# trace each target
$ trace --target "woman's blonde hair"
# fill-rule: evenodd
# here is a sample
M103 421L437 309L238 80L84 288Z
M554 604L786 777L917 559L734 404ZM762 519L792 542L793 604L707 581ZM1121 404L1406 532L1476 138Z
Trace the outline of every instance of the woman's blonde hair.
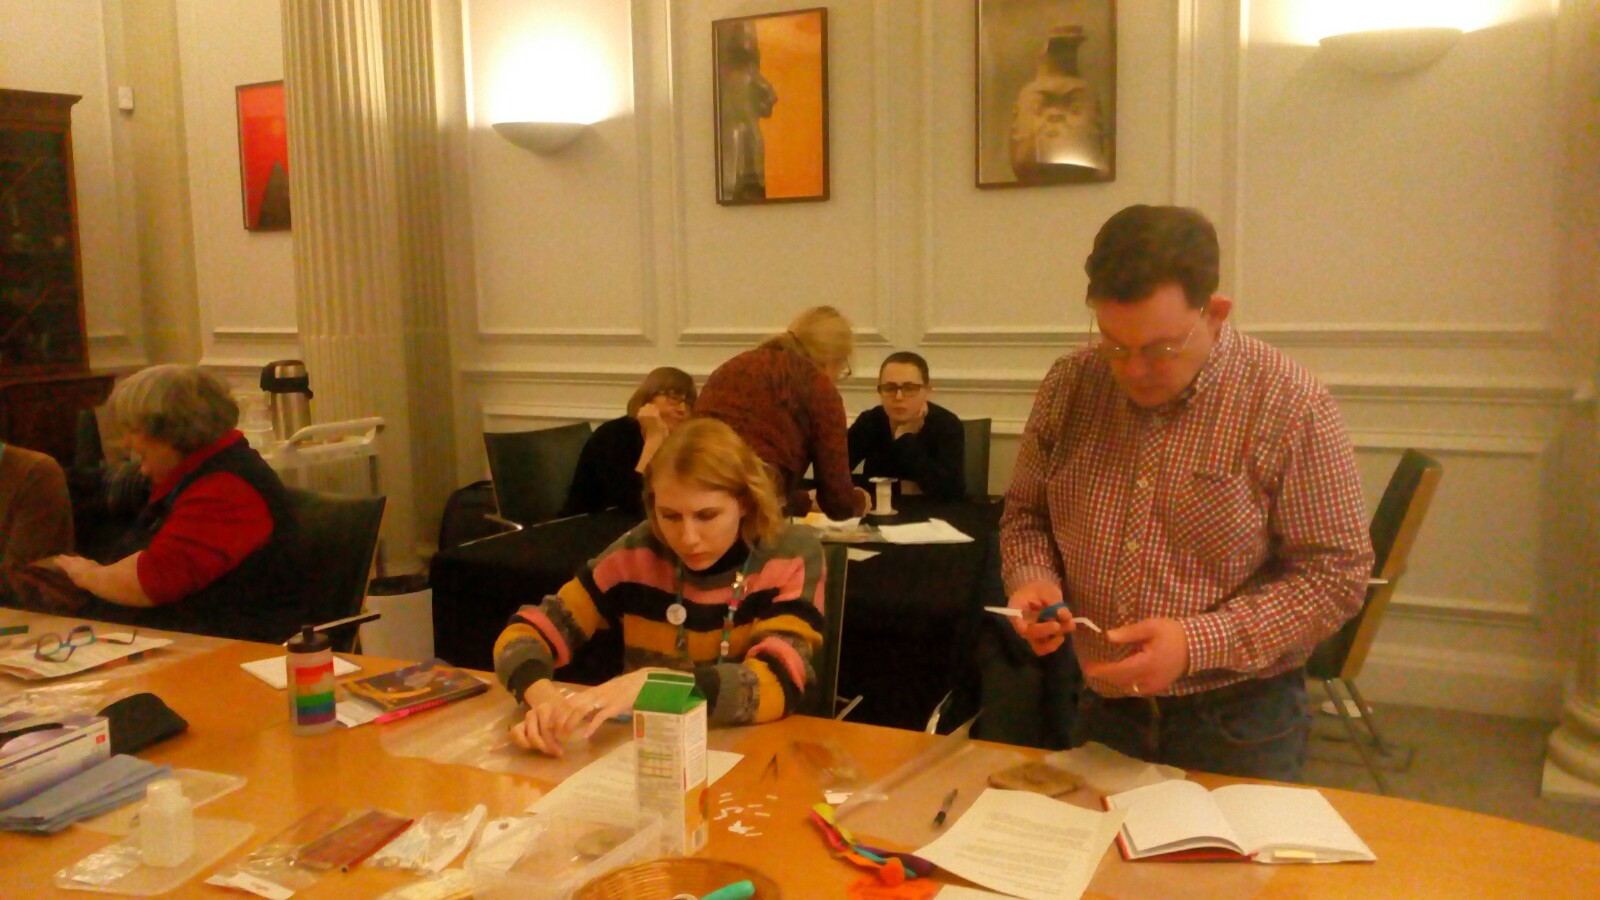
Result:
M772 337L760 344L762 348L790 350L802 354L823 368L840 363L848 370L852 361L854 346L854 338L850 321L835 307L825 305L810 308L802 312L792 321L784 333Z
M665 541L655 512L655 482L658 477L668 476L732 495L741 504L741 535L750 544L773 539L787 526L773 482L766 465L732 428L722 421L713 419L691 419L671 433L650 461L644 474L644 505L657 538Z
M194 365L164 364L142 369L119 382L107 402L108 414L113 424L123 430L137 432L149 439L163 443L186 455L214 443L237 426L239 409L226 384L213 373Z
M674 394L682 397L691 410L698 396L692 377L680 369L673 367L660 367L651 371L633 392L627 404L627 413L630 417L636 416L641 408L656 397L663 394Z

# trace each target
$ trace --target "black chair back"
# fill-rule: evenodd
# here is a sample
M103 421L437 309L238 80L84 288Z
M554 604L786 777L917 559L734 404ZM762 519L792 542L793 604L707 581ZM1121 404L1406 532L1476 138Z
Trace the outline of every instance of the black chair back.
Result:
M820 651L812 660L817 682L814 689L807 691L804 714L831 719L836 711L838 674L845 606L847 566L847 545L840 543L825 543L823 547L825 568L823 645Z
M299 587L305 624L318 624L359 614L365 598L368 579L376 550L386 497L343 497L289 487L290 501L297 527L286 551L286 567ZM332 635L335 650L348 653L354 646L357 629L351 628L346 633Z
M592 426L585 422L528 432L484 433L484 439L500 517L527 526L557 518L566 500L582 449L592 432Z
M1370 525L1369 532L1374 552L1373 583L1367 590L1361 611L1317 647L1307 665L1308 674L1318 679L1337 678L1353 679L1360 671L1388 604L1406 567L1406 561L1442 474L1442 466L1433 457L1409 448L1404 453L1384 492Z
M989 469L992 420L988 418L962 420L964 435L964 478L967 497L976 500L986 500L989 495Z

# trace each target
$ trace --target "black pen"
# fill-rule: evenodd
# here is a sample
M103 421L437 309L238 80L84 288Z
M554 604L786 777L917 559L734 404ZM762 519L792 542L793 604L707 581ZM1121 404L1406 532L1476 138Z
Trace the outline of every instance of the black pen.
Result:
M933 827L938 828L943 826L950 811L958 795L958 789L953 788L944 798L933 820Z

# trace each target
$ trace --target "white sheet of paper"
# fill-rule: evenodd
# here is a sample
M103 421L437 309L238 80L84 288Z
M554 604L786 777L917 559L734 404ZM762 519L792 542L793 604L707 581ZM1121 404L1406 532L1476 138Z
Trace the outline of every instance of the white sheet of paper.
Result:
M1121 824L1123 814L1095 812L1030 792L989 789L936 840L917 850L916 854L959 876L993 890L1030 900L1074 900L1082 895Z
M879 551L871 551L854 548L848 548L846 552L848 561L864 561L869 560L879 555Z
M284 690L287 686L286 657L280 656L239 664L243 670L265 682L275 689ZM358 671L361 667L336 655L334 659L334 676L339 677Z
M973 538L943 520L934 518L925 522L895 525L880 525L879 530L884 540L890 543L899 544L956 543L972 542Z
M97 641L77 647L67 660L59 662L38 660L34 654L37 638L24 649L14 650L0 655L0 670L28 680L39 680L61 677L92 669L117 660L171 644L172 639L135 636L131 643L116 643L108 639L127 639L129 632L107 632L99 635Z
M550 813L559 810L569 810L580 813L598 813L617 820L636 813L639 806L635 779L636 741L629 741L565 779L524 811L534 813ZM715 783L742 759L744 755L727 751L707 750L707 786Z

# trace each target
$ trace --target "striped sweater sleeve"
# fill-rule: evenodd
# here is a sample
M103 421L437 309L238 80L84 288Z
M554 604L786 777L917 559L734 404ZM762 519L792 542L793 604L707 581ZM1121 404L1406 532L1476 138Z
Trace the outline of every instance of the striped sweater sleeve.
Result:
M797 712L809 687L814 689L815 675L812 660L823 644L824 578L822 545L813 530L802 525L787 528L769 552L761 551L760 568L753 572L749 593L770 592L770 601L759 608L748 632L748 646L740 661L697 667L696 681L709 700L711 721L724 724L743 724L773 721Z
M528 687L540 679L551 678L555 669L567 664L575 653L599 630L609 627L604 606L604 592L596 588L593 571L608 557L627 544L630 535L625 535L590 562L581 573L553 594L544 597L539 603L521 606L511 617L494 644L494 660L497 677L520 704Z

